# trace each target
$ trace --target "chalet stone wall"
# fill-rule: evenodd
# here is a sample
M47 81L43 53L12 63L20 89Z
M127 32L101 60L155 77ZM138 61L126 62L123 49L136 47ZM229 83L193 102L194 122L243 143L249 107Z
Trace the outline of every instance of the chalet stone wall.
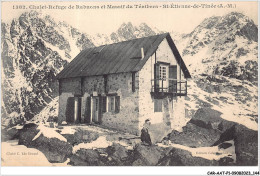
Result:
M61 85L60 86L62 94L63 92L72 93L73 95L77 94L81 94L81 88L80 90L81 85L81 81L80 83L81 79L79 78L69 78L65 79L62 79L60 82Z
M162 99L162 112L154 112L154 98L151 94L152 85L151 80L154 79L154 74L155 54L150 57L150 58L139 72L139 117L140 115L139 122L139 132L141 129L146 119L151 118L151 128L150 126L151 137L153 141L159 141L169 133L175 127L179 125L174 124L185 117L185 107L183 97L173 97L175 98L166 97ZM170 63L172 65L177 65L177 74L178 72L177 78L180 78L180 67L177 62L165 38L161 43L156 52L156 60L158 61ZM182 79L184 77L182 71L181 72Z
M103 76L92 76L90 77L85 77L83 80L83 92L89 94L89 95L93 93L95 91L99 94L105 93L104 92L104 80Z
M171 131L171 127L170 120L172 114L169 112L173 112L170 100L168 98L164 98L162 104L162 112L154 112L154 99L152 95L151 94L151 87L152 89L151 82L152 77L151 74L151 70L153 66L151 63L151 59L154 59L154 57L151 57L140 71L139 74L139 123L138 128L139 126L139 131L141 130L146 119L151 119L151 125L150 129L151 137L152 141L155 142L159 141L164 137Z
M113 74L108 76L108 92L111 93L117 93L118 96L120 96L120 111L119 113L109 112L103 113L102 124L102 125L119 130L130 133L134 134L138 134L138 129L139 131L138 124L138 117L139 113L138 102L138 87L136 87L136 91L132 93L132 74L130 73L122 73L118 74Z
M182 127L186 125L186 124L189 119L187 113L188 111L185 106L185 99L188 97L184 96L180 96L182 97L174 97L173 102L173 115L170 120L171 122L171 128L180 131L182 131Z
M138 80L138 73L136 73L135 92L132 92L132 73L121 73L115 74L108 75L107 80L107 90L109 94L117 94L117 96L120 96L120 113L108 112L103 113L102 120L102 125L111 128L134 134L138 134L138 127L139 123L138 118L139 113L138 102ZM74 78L72 79L65 79L61 80L60 84L61 90L61 94L59 98L59 122L66 121L66 116L65 116L67 104L67 99L81 93L81 78ZM87 97L91 96L94 91L103 96L105 96L104 80L103 76L84 77L82 86L83 92L81 107L81 119L83 123L86 116L86 103Z

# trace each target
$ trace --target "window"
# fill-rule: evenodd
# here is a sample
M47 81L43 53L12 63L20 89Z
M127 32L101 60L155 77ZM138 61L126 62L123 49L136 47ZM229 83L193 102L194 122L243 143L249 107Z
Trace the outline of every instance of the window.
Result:
M168 72L169 70L169 65L163 64L156 64L155 77L156 79L154 85L155 83L155 91L163 92L167 92L168 90L169 76L168 78L169 74Z
M110 97L110 112L113 112L114 110L115 102L115 98L114 97Z
M107 112L114 112L115 108L115 96L108 96L107 99Z
M159 78L162 79L166 79L167 77L167 66L165 66L161 65L160 67L159 74Z
M154 112L162 112L162 100L160 99L154 99Z
M108 96L107 106L107 110L108 112L112 112L119 113L120 109L120 97L118 96Z

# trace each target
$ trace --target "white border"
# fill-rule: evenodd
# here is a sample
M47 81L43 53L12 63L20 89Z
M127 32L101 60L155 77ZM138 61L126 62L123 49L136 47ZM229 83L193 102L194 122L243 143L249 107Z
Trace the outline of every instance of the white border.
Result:
M258 159L258 166L252 167L242 167L236 166L232 167L228 166L224 167L217 166L213 167L199 166L198 167L194 166L186 166L180 167L172 166L168 166L160 167L162 166L148 167L136 167L132 166L126 167L99 167L101 166L91 167L87 166L83 167L73 166L75 167L0 167L0 175L24 175L28 176L33 175L152 175L208 175L209 170L210 171L220 172L225 171L251 171L249 172L259 171L259 166L260 161ZM238 2L242 0L226 0L222 0L222 2ZM174 0L170 1L177 2L188 2L193 0L180 0L178 1ZM211 1L204 0L204 2L218 2L221 0L209 0ZM61 0L43 0L49 2L53 1L60 2ZM18 0L3 0L11 2L15 1L20 1ZM157 1L155 0L137 0L140 1ZM252 1L259 2L257 0L244 0L242 1ZM258 145L259 147L260 136L258 135ZM259 106L260 102L258 98L258 110L260 110ZM111 0L113 1L117 1L119 2L124 0ZM258 70L258 78L260 77L260 73ZM258 146L258 155L259 156L260 151ZM260 17L258 12L258 23ZM258 61L258 68L260 68L260 64ZM23 0L26 1L36 1L34 0ZM156 0L159 1L168 1L166 0ZM258 36L258 41L260 40L259 34ZM127 0L130 1L138 1L136 0ZM64 1L72 1L70 0L62 0ZM105 2L110 0L102 0ZM260 6L258 2L258 10ZM258 51L258 59L260 55ZM258 81L258 89L260 84ZM258 90L258 97L260 94ZM98 0L91 0L94 1L100 1ZM193 2L199 2L198 0ZM260 47L258 42L258 48ZM80 1L84 0L77 0ZM0 93L1 96L1 90Z
M238 166L230 167L231 166L223 167L216 166L214 167L207 167L201 166L197 167L193 166L184 166L180 167L172 166L168 166L160 167L162 166L148 167L135 167L131 166L127 167L99 167L101 166L90 167L86 166L82 167L75 166L73 167L4 167L2 171L2 175L28 175L26 176L35 175L41 175L43 174L48 175L52 175L56 174L61 175L114 175L112 176L121 175L147 175L151 176L156 175L195 175L208 175L208 171L220 172L225 171L223 172L231 171L229 172L236 171L250 171L251 173L255 171L259 171L259 168L257 166L253 167L236 167Z

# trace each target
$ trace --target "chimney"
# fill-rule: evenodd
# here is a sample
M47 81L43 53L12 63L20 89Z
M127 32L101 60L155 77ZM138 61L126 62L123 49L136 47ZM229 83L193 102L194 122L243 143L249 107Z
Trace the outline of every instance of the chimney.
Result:
M145 58L144 57L144 48L142 46L141 51L141 59Z

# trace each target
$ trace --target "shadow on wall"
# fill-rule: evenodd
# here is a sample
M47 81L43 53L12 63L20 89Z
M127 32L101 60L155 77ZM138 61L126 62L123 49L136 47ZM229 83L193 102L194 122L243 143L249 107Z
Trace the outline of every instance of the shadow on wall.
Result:
M158 123L156 124L151 124L149 127L149 131L151 138L152 143L154 143L161 142L165 136L166 137L172 130L167 124L163 123Z

